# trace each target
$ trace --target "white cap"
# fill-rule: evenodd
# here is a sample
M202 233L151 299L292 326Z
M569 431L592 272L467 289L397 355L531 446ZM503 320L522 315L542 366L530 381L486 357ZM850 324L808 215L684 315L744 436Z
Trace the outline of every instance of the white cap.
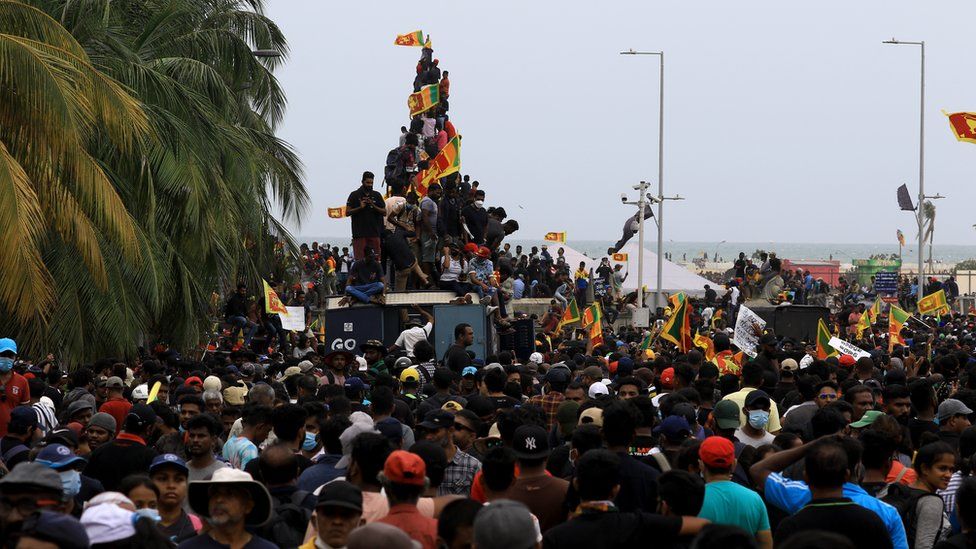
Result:
M85 529L91 544L107 543L127 539L136 534L132 518L133 513L116 505L107 503L90 507L83 512L80 521Z
M149 397L149 390L147 384L140 384L133 389L131 396L133 400L147 400Z
M529 356L529 361L534 363L537 364L542 364L543 360L543 355L539 352L534 352Z
M307 360L302 360L298 365L298 367L302 373L306 373L307 372L313 368L313 366L312 362Z
M807 354L800 360L799 365L799 369L804 369L808 367L815 360L813 356Z
M591 384L589 388L588 393L589 398L594 399L600 396L604 396L609 394L607 386L602 383L596 382Z
M367 371L368 369L368 364L365 359L361 356L356 356L356 361L358 365L358 371Z
M203 386L205 391L215 391L220 392L222 389L222 384L220 379L216 376L211 375L206 377L203 381Z

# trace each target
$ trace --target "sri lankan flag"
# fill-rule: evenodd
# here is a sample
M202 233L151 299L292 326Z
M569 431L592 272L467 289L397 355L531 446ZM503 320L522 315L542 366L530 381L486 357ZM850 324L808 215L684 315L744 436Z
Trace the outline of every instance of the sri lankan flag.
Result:
M428 168L417 175L416 192L421 196L426 196L427 190L432 183L440 179L459 171L461 166L460 155L460 136L458 135L449 141L447 145L440 151L434 159L429 162Z
M919 314L938 316L951 312L947 303L944 289L926 296L918 303Z
M602 323L598 321L590 325L590 338L591 348L595 348L600 345L604 344L603 334Z
M731 350L725 350L714 355L710 361L718 368L720 375L732 374L736 375L740 375L741 371L740 365L735 361L734 356Z
M648 331L641 343L639 347L640 350L643 351L650 349L653 339L653 331Z
M340 207L332 208L328 208L328 218L339 219L346 217L346 209L345 205Z
M623 263L628 261L628 254L626 253L615 253L611 255L614 262L618 262Z
M699 333L695 335L694 340L695 345L704 351L705 359L710 361L715 357L714 342L710 337Z
M829 340L831 339L831 335L823 319L818 319L816 343L816 352L818 360L823 360L829 357L839 355L839 354L834 348L829 345Z
M860 318L855 328L857 332L857 337L860 338L865 330L870 330L872 322L870 312L871 311L867 310L859 316Z
M573 297L569 302L561 318L556 330L557 332L561 330L563 326L569 324L580 321L581 317L576 300Z
M865 314L869 316L870 323L874 323L878 321L881 313L881 299L877 299L872 306L872 307L866 310Z
M889 313L889 352L891 352L896 343L905 345L905 341L901 336L901 331L904 325L911 316L909 313L892 304Z
M277 313L280 314L289 314L286 308L275 291L271 287L266 280L262 280L263 282L264 294L266 310L266 313L271 314Z
M394 45L400 46L423 47L425 43L422 30L418 30L410 33L398 35L395 40Z
M668 297L668 301L672 309L672 310L676 310L686 299L686 295L682 292L678 292L677 294L674 294Z
M421 90L408 96L408 106L411 117L424 112L436 105L439 101L439 84L431 84L421 88Z
M566 232L547 232L544 237L545 241L551 242L566 243Z
M582 320L582 325L584 328L590 326L595 323L601 323L602 316L599 303L595 303L583 311Z
M693 347L693 340L690 319L690 312L688 309L688 300L685 299L677 306L661 330L660 337L675 344L681 352L686 352Z
M947 113L944 111L942 112L948 117L951 129L957 140L962 141L966 141L972 143L976 143L976 113L966 112Z

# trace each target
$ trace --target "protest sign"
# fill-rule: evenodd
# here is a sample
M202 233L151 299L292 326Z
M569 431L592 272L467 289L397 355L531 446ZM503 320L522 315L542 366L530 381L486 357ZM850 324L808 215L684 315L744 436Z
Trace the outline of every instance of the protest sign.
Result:
M743 352L752 358L757 357L756 347L758 346L759 338L766 325L765 321L748 308L744 306L740 306L734 330L733 341Z
M829 345L840 353L852 356L856 359L863 357L870 357L870 353L846 341L840 339L836 337L832 337L829 342Z
M287 311L287 314L280 313L279 316L284 330L295 331L305 331L305 308L300 306L298 307L286 307Z

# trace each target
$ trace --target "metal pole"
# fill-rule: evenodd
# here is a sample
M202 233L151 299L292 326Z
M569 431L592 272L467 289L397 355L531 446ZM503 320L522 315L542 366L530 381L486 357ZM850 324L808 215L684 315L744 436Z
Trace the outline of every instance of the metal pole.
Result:
M647 185L645 181L641 181L639 186L640 188L638 202L639 238L638 261L638 308L642 309L644 305L643 278L644 252L644 219L646 203L646 197L645 197Z
M664 51L660 52L660 83L659 106L659 155L658 186L659 190L658 195L658 224L657 257L657 271L656 275L657 281L655 303L655 307L663 307L664 299L662 291L663 275L663 205L664 201L663 184L663 146L664 124L663 118L664 114Z
M923 206L925 198L924 189L924 119L925 97L925 41L920 41L921 61L920 92L920 131L919 154L919 213L918 217L919 223L919 229L918 236L919 240L918 259L918 285L917 298L920 303L923 298L924 279L923 274L923 247L924 239L922 231L923 210Z

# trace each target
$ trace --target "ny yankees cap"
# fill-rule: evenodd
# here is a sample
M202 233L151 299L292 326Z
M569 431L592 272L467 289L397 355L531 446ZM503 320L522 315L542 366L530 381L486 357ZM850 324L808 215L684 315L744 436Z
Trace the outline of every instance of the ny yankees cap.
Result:
M514 436L513 449L517 458L522 459L539 459L548 457L550 452L548 436L548 432L543 427L535 425L523 425L516 429Z

